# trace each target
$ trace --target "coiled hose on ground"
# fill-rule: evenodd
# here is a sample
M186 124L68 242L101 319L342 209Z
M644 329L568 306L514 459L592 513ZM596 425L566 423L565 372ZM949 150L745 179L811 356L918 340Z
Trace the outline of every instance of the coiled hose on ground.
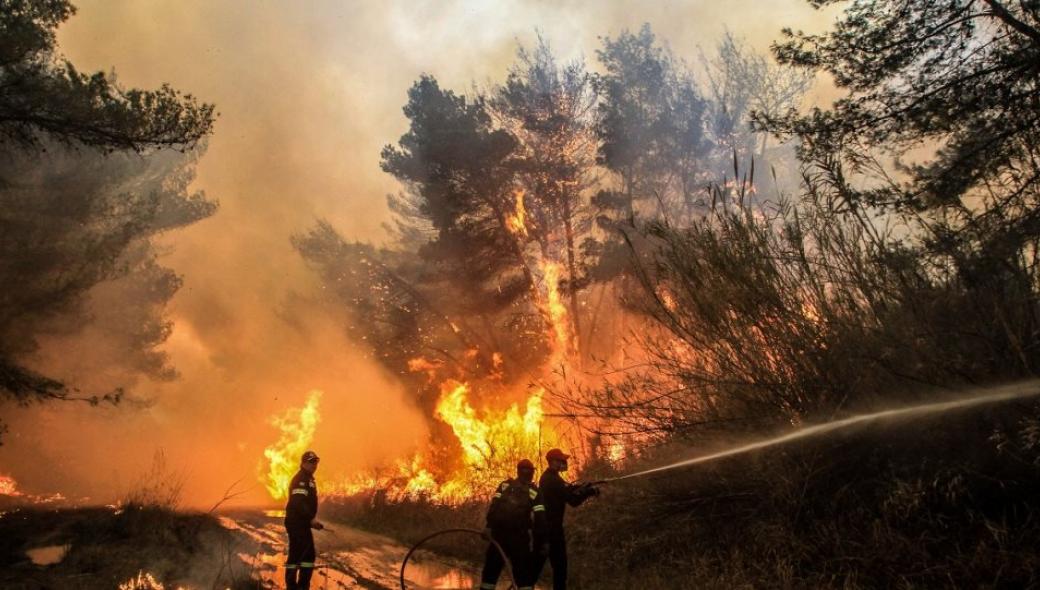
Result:
M453 528L438 531L427 536L420 540L412 546L403 559L400 572L400 584L401 590L407 590L405 579L405 570L410 559L419 548L429 541L437 537L449 534L463 533L468 534L473 534L487 540L494 546L501 556L503 560L510 585L507 590L516 590L517 588L513 572L511 563L503 549L496 541L488 536L482 531L474 529L462 528Z

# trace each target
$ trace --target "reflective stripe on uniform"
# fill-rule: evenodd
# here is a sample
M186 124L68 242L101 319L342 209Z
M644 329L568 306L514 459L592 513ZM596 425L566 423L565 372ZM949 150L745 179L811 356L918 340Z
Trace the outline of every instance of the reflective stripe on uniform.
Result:
M496 493L494 496L494 498L501 498L502 496L502 494L500 493Z
M308 495L308 490L304 488L295 488L297 489L293 489L291 493L294 495L298 494L307 495Z
M286 564L285 567L287 569L296 569L298 566L295 564Z
M535 505L532 510L534 512L543 512L546 510L545 509L544 505Z
M537 490L532 488L533 489L529 489L529 495L532 500L536 498L538 493Z
M481 590L495 590L496 585L491 583L483 583L479 586Z
M315 563L313 562L301 562L300 565L301 568L313 568L315 567Z
M519 589L517 590L533 590L534 587L532 586L525 586L523 587L519 587Z

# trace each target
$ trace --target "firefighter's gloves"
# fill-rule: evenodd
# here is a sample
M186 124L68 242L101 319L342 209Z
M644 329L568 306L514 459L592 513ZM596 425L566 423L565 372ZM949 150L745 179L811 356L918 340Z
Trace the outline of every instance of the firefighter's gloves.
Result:
M318 530L322 530L325 528L323 524L316 520L312 520L310 525L312 529Z
M600 495L600 490L596 487L590 483L588 484L583 484L579 491L582 496L586 498L593 497Z

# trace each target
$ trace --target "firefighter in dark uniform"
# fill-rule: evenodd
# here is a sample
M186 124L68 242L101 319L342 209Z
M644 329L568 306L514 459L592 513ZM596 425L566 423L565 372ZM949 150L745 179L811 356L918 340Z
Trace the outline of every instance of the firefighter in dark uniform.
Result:
M503 482L497 487L488 509L486 534L500 546L511 564L514 579L519 590L533 590L535 578L533 569L532 532L539 537L545 535L545 510L537 489L533 483L534 467L531 461L524 459L517 464L517 477ZM480 590L494 590L504 565L502 557L495 545L489 542L481 579Z
M288 500L285 511L285 525L288 535L288 554L285 567L286 590L309 590L310 582L315 564L316 552L312 533L312 529L322 530L324 526L316 518L318 504L317 491L313 475L318 466L319 458L313 451L308 451L302 455L300 469L290 482Z
M599 494L599 490L591 485L570 484L561 477L560 473L567 471L569 456L559 449L552 449L546 455L548 467L541 477L539 483L539 490L545 508L547 531L546 536L536 536L536 546L538 550L531 580L536 582L540 575L547 557L551 565L553 574L553 590L565 590L567 578L567 558L565 533L563 523L566 505L577 507L589 498Z

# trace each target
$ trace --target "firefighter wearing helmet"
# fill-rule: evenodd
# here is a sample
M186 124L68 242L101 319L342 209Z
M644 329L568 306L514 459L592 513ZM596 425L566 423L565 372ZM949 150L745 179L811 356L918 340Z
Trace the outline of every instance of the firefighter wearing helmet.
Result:
M312 451L306 451L301 458L300 470L295 474L290 483L284 523L288 534L288 553L285 568L286 590L309 590L316 557L312 529L320 530L324 528L323 524L316 520L318 501L314 475L320 458Z
M569 456L559 449L552 449L546 455L548 467L541 477L539 483L539 489L544 503L546 519L546 535L535 537L538 550L531 580L538 580L547 557L552 568L553 590L566 590L567 564L566 539L563 523L566 505L577 507L589 498L599 494L599 490L588 483L583 485L567 483L559 473L567 471Z
M496 488L488 510L486 535L501 547L511 565L514 580L519 590L532 590L535 582L532 542L532 532L537 538L545 535L545 509L537 488L533 483L534 467L531 461L524 459L517 464L517 477L503 482ZM494 543L489 543L482 573L480 589L485 590L494 590L504 565L502 557Z

